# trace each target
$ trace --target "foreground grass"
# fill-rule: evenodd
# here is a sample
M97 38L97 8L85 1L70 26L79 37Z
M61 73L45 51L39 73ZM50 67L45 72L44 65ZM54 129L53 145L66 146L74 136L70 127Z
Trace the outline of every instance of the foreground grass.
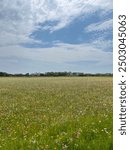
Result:
M66 77L62 77L53 78L55 77L37 78L13 78L0 78L0 145L0 149L3 150L67 150L112 150L112 77Z

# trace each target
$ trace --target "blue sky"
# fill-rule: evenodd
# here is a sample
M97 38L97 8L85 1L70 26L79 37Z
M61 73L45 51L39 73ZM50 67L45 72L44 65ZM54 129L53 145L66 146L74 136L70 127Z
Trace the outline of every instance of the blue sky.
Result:
M0 14L0 71L4 71L12 73L38 72L57 71L67 71L97 73L105 73L112 72L112 15L112 0L45 0L6 0L0 2L1 7Z

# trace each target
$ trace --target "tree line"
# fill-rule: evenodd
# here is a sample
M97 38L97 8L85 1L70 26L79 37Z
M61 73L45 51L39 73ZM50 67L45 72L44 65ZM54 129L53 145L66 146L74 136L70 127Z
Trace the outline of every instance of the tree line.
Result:
M3 77L8 77L12 76L17 77L46 77L53 76L51 77L64 76L83 76L81 77L86 76L113 76L113 74L111 73L94 73L96 74L89 73L75 72L51 72L39 73L35 72L37 73L28 73L22 74L24 73L12 74L4 72L0 72L0 76Z

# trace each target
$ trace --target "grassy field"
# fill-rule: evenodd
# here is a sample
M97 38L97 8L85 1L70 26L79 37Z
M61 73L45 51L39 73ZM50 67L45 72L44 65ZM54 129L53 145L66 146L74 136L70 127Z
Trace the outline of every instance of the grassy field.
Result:
M22 77L18 78L14 77L10 78L0 78L0 150L112 150L112 77L50 77L40 78L35 77L27 78Z

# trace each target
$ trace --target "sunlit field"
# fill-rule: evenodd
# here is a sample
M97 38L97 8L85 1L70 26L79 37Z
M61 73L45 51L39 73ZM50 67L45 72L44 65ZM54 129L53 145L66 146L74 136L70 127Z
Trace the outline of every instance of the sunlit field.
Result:
M112 150L112 77L29 77L10 77L6 78L0 78L0 150Z

